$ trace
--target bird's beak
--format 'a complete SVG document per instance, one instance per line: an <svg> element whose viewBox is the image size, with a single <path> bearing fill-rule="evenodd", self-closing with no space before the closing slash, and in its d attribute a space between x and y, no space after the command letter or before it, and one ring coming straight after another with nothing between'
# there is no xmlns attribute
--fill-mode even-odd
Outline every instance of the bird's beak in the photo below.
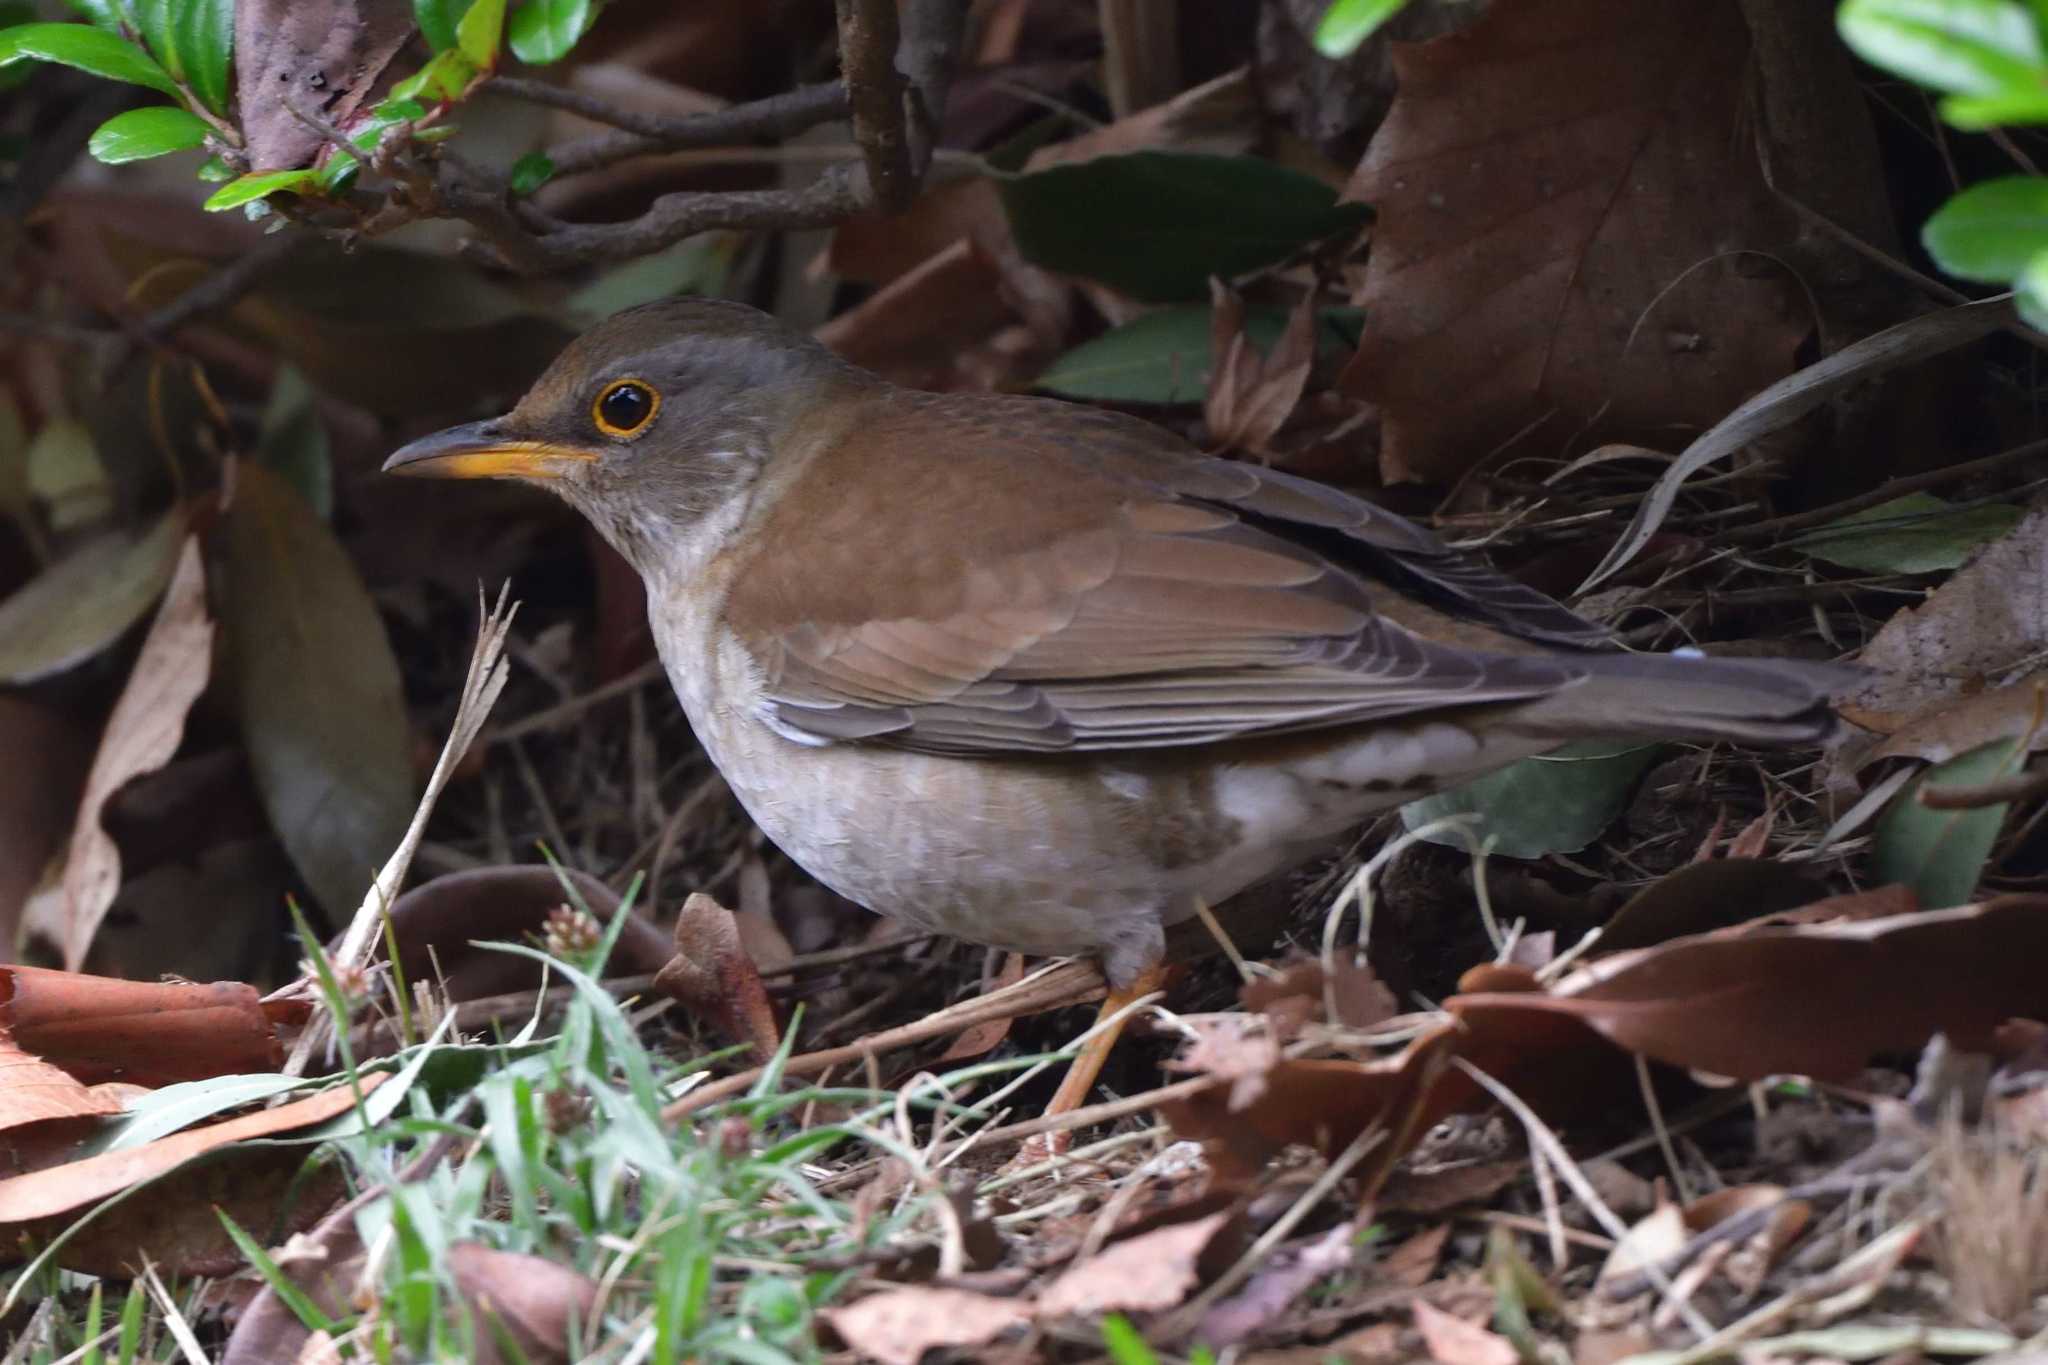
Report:
<svg viewBox="0 0 2048 1365"><path fill-rule="evenodd" d="M561 479L567 470L598 458L597 452L543 441L513 438L495 421L484 421L453 427L413 441L393 453L383 465L383 471L415 476L449 478L513 478L543 481Z"/></svg>

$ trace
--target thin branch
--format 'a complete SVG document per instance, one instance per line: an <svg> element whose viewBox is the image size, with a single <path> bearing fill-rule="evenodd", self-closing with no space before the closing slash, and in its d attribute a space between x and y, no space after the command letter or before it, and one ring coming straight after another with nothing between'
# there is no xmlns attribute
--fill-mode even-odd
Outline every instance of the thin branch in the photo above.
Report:
<svg viewBox="0 0 2048 1365"><path fill-rule="evenodd" d="M1911 476L1892 479L1871 491L1810 511L1734 527L1716 533L1716 546L1774 541L1786 533L1820 526L1852 514L1885 504L1906 495L1995 470L2048 453L2048 440L2034 440L1999 453Z"/></svg>
<svg viewBox="0 0 2048 1365"><path fill-rule="evenodd" d="M1939 810L1966 810L2027 801L2048 794L2048 768L2010 775L1974 785L1924 786L1918 794L1919 803L1927 808Z"/></svg>
<svg viewBox="0 0 2048 1365"><path fill-rule="evenodd" d="M160 341L185 325L236 302L265 275L284 261L298 247L299 239L288 231L265 237L193 287L143 317L137 327L143 337L151 341Z"/></svg>
<svg viewBox="0 0 2048 1365"><path fill-rule="evenodd" d="M714 112L675 117L648 116L616 108L582 93L515 78L497 77L489 87L534 102L562 108L624 130L566 143L546 153L559 177L602 168L638 156L783 138L845 117L849 107L845 88L837 82L815 85Z"/></svg>
<svg viewBox="0 0 2048 1365"><path fill-rule="evenodd" d="M889 214L907 207L917 188L905 126L904 95L906 83L894 64L900 38L895 0L836 0L842 71L849 91L854 138L862 150L876 205Z"/></svg>

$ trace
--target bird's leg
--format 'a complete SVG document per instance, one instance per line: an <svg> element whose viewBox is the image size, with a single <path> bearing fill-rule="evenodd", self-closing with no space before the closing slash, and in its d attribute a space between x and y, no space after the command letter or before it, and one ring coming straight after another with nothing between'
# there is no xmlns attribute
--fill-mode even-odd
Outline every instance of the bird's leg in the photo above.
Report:
<svg viewBox="0 0 2048 1365"><path fill-rule="evenodd" d="M1164 988L1170 969L1156 960L1119 985L1112 987L1101 1005L1093 1033L1074 1058L1044 1114L1049 1118L1081 1108L1125 1027L1134 1005ZM1071 1145L1071 1132L1061 1131L1035 1136L1024 1143L1013 1163L1021 1168L1062 1153Z"/></svg>

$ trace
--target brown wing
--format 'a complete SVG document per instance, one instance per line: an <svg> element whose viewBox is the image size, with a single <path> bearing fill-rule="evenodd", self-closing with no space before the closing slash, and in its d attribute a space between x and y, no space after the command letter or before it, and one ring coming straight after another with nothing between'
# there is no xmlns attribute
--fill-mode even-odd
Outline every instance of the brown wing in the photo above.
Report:
<svg viewBox="0 0 2048 1365"><path fill-rule="evenodd" d="M1034 399L951 398L888 391L766 514L753 558L738 568L725 617L762 662L772 724L800 742L876 741L942 753L1037 752L1170 746L1341 725L1444 707L1545 695L1582 677L1567 653L1530 645L1599 645L1605 634L1541 595L1448 548L1416 525L1340 491L1260 468L1196 455L1157 427L1097 410ZM1478 651L1434 642L1398 623L1413 608L1498 647ZM830 554L789 552L803 544L831 547ZM917 442L945 430L945 449ZM1405 610L1374 611L1375 596Z"/></svg>

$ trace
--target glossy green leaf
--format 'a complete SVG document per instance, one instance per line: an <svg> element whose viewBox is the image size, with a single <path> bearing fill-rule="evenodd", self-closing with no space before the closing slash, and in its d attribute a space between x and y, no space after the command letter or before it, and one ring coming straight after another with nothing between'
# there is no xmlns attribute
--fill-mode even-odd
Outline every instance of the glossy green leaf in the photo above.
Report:
<svg viewBox="0 0 2048 1365"><path fill-rule="evenodd" d="M1323 56L1336 61L1349 57L1383 24L1406 5L1406 0L1333 0L1319 22L1313 35L1314 45Z"/></svg>
<svg viewBox="0 0 2048 1365"><path fill-rule="evenodd" d="M468 5L468 0L413 0L413 10L417 24L432 49L436 54L456 46L456 27Z"/></svg>
<svg viewBox="0 0 2048 1365"><path fill-rule="evenodd" d="M458 99L477 74L476 66L459 50L450 48L429 60L417 73L398 82L391 88L390 95L393 100L408 101L424 98L443 103Z"/></svg>
<svg viewBox="0 0 2048 1365"><path fill-rule="evenodd" d="M456 26L456 44L461 53L479 69L488 69L494 65L502 42L506 10L506 0L474 0Z"/></svg>
<svg viewBox="0 0 2048 1365"><path fill-rule="evenodd" d="M67 7L100 29L119 35L122 27L122 17L116 0L66 0Z"/></svg>
<svg viewBox="0 0 2048 1365"><path fill-rule="evenodd" d="M1879 819L1873 835L1872 870L1876 883L1901 882L1913 887L1924 909L1940 909L1970 902L2009 809L2008 804L1965 810L1936 810L1920 804L1918 793L1927 786L1973 786L2013 773L2024 760L2025 735L1980 746L1923 772L1902 788Z"/></svg>
<svg viewBox="0 0 2048 1365"><path fill-rule="evenodd" d="M511 15L507 27L507 42L520 61L532 65L547 65L559 60L570 52L588 27L592 9L590 0L527 0Z"/></svg>
<svg viewBox="0 0 2048 1365"><path fill-rule="evenodd" d="M551 159L541 152L531 152L520 157L512 166L509 179L511 188L515 194L531 194L553 176L555 168Z"/></svg>
<svg viewBox="0 0 2048 1365"><path fill-rule="evenodd" d="M1034 386L1061 396L1092 401L1165 404L1201 402L1211 361L1211 309L1196 304L1158 309L1071 350L1056 359L1037 379ZM1317 346L1319 353L1355 346L1359 309L1324 310L1318 319ZM1277 308L1248 310L1244 325L1246 337L1263 352L1276 343L1284 329L1287 315Z"/></svg>
<svg viewBox="0 0 2048 1365"><path fill-rule="evenodd" d="M1001 193L1019 248L1027 259L1049 269L1102 281L1144 300L1166 302L1206 297L1210 276L1229 277L1274 263L1312 242L1361 227L1369 215L1363 205L1338 203L1336 192L1318 180L1258 158L1143 151L1055 167L1002 180Z"/></svg>
<svg viewBox="0 0 2048 1365"><path fill-rule="evenodd" d="M207 108L217 113L226 113L230 95L229 76L234 34L234 0L177 0L174 10L172 36L183 63L189 86Z"/></svg>
<svg viewBox="0 0 2048 1365"><path fill-rule="evenodd" d="M1524 760L1462 786L1402 806L1402 819L1411 832L1448 815L1478 815L1475 833L1482 840L1492 835L1497 855L1527 859L1580 851L1595 841L1622 810L1635 783L1657 757L1658 746L1594 742L1566 745L1553 753ZM1449 832L1424 836L1431 842L1462 849L1466 843Z"/></svg>
<svg viewBox="0 0 2048 1365"><path fill-rule="evenodd" d="M2012 0L1845 0L1837 13L1838 30L1849 47L1871 64L1946 93L1993 97L2039 81L2045 58L2040 33L2027 7Z"/></svg>
<svg viewBox="0 0 2048 1365"><path fill-rule="evenodd" d="M0 68L21 60L40 60L58 63L106 78L141 85L175 96L178 87L167 72L141 48L103 29L74 23L37 23L0 30Z"/></svg>
<svg viewBox="0 0 2048 1365"><path fill-rule="evenodd" d="M314 180L317 174L309 168L278 171L248 173L225 185L206 200L201 207L208 211L221 211L259 200L272 193L305 185Z"/></svg>
<svg viewBox="0 0 2048 1365"><path fill-rule="evenodd" d="M2035 257L2048 249L2048 178L2021 175L2004 177L1973 184L1950 198L1924 225L1921 238L1931 257L1947 273L1979 282L2011 285Z"/></svg>
<svg viewBox="0 0 2048 1365"><path fill-rule="evenodd" d="M133 110L114 116L94 132L87 144L92 157L104 163L117 164L154 157L201 146L209 130L205 122L185 109L166 105Z"/></svg>
<svg viewBox="0 0 2048 1365"><path fill-rule="evenodd" d="M215 156L205 160L195 171L195 177L203 182L218 184L232 180L236 173L221 157Z"/></svg>
<svg viewBox="0 0 2048 1365"><path fill-rule="evenodd" d="M1953 126L1970 132L2011 125L2048 122L2048 86L2013 89L1987 96L1953 95L1944 97L1939 106L1942 119Z"/></svg>
<svg viewBox="0 0 2048 1365"><path fill-rule="evenodd" d="M184 515L173 511L144 534L109 533L77 547L0 603L0 684L22 685L60 673L102 652L142 618L161 595L170 578L186 528Z"/></svg>
<svg viewBox="0 0 2048 1365"><path fill-rule="evenodd" d="M413 776L399 674L383 624L350 557L305 501L267 467L250 461L239 470L235 498L224 519L225 565L222 611L227 669L256 785L273 829L317 899L334 916L351 913L406 826L413 806Z"/></svg>
<svg viewBox="0 0 2048 1365"><path fill-rule="evenodd" d="M1830 563L1871 572L1908 573L1940 572L1960 567L1976 549L2012 530L2024 516L2021 508L1999 504L1957 508L1930 494L1915 493L1839 519L1791 541L1791 546Z"/></svg>
<svg viewBox="0 0 2048 1365"><path fill-rule="evenodd" d="M330 439L317 407L317 395L302 372L290 364L280 365L263 418L256 447L257 458L284 478L323 521L331 519L333 504L333 479Z"/></svg>
<svg viewBox="0 0 2048 1365"><path fill-rule="evenodd" d="M2022 319L2037 330L2048 332L2048 252L2044 252L2031 260L2014 284L2016 308Z"/></svg>

